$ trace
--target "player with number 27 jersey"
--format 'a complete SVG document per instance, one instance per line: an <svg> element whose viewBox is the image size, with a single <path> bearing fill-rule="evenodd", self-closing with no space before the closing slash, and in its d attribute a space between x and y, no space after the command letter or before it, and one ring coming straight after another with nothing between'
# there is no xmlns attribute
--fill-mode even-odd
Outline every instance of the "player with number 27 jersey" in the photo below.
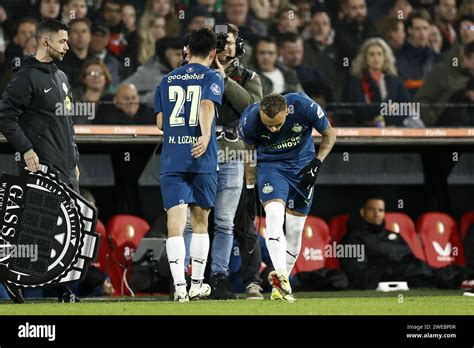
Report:
<svg viewBox="0 0 474 348"><path fill-rule="evenodd" d="M224 88L224 81L217 71L200 64L189 64L174 70L162 79L155 96L155 113L163 112L163 129L164 135L160 169L161 173L178 172L207 173L213 173L217 171L217 142L215 132L212 132L211 137L206 153L202 156L195 159L191 153L193 145L201 135L201 130L199 126L199 109L201 100L210 100L221 105ZM215 128L215 117L212 126Z"/></svg>

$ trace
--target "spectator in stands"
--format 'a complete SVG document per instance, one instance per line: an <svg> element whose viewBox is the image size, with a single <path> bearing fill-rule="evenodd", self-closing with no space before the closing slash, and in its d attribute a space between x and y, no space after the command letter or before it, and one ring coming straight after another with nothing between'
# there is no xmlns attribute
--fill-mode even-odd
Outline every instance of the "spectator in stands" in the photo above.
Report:
<svg viewBox="0 0 474 348"><path fill-rule="evenodd" d="M435 25L431 25L429 31L429 46L432 50L438 54L440 54L443 46L444 41L440 29Z"/></svg>
<svg viewBox="0 0 474 348"><path fill-rule="evenodd" d="M156 124L156 118L154 114L153 109L141 103L140 100L137 89L133 84L121 84L117 90L113 99L113 104L105 104L101 105L98 112L98 116L94 122L96 124L125 125L151 125Z"/></svg>
<svg viewBox="0 0 474 348"><path fill-rule="evenodd" d="M313 14L309 26L310 37L304 43L304 47L303 64L307 66L312 66L321 67L324 71L328 85L333 92L336 100L340 100L342 90L343 78L341 73L338 49L334 43L335 36L335 32L332 27L330 18L327 12L322 9L317 9Z"/></svg>
<svg viewBox="0 0 474 348"><path fill-rule="evenodd" d="M60 0L40 0L39 3L39 9L40 19L56 19L58 18L60 14L61 4Z"/></svg>
<svg viewBox="0 0 474 348"><path fill-rule="evenodd" d="M127 3L123 5L122 10L122 21L124 24L127 30L128 34L136 32L137 26L136 8L130 3Z"/></svg>
<svg viewBox="0 0 474 348"><path fill-rule="evenodd" d="M382 36L392 49L395 54L399 49L404 45L406 36L405 29L405 25L403 21L396 18L388 18L380 25L380 29Z"/></svg>
<svg viewBox="0 0 474 348"><path fill-rule="evenodd" d="M211 13L208 11L208 7L204 6L194 6L189 8L186 12L185 23L186 28L185 32L190 33L191 31L205 27L212 29L214 28L215 21L213 17L211 17Z"/></svg>
<svg viewBox="0 0 474 348"><path fill-rule="evenodd" d="M265 24L266 28L270 26L274 19L280 11L285 1L273 0L274 1L266 0L261 1L250 1L249 4L251 12L254 18L259 21Z"/></svg>
<svg viewBox="0 0 474 348"><path fill-rule="evenodd" d="M34 19L28 18L24 18L18 22L13 39L6 47L5 54L5 61L6 69L10 70L13 66L19 66L21 59L23 56L23 52L25 45L29 38L34 37L36 29L38 22Z"/></svg>
<svg viewBox="0 0 474 348"><path fill-rule="evenodd" d="M26 55L30 55L36 53L37 47L37 43L35 37L30 37L26 42L24 47L23 54Z"/></svg>
<svg viewBox="0 0 474 348"><path fill-rule="evenodd" d="M356 258L339 258L341 267L350 280L352 287L364 289L375 289L380 281L407 281L410 288L417 287L434 287L458 289L463 281L473 275L465 269L456 265L452 265L438 269L433 268L415 257L410 247L401 235L385 228L385 203L383 199L376 196L370 196L365 202L359 212L351 215L347 223L347 232L340 242L343 245L364 245L364 258L362 262Z"/></svg>
<svg viewBox="0 0 474 348"><path fill-rule="evenodd" d="M449 105L441 115L437 122L437 126L442 127L474 127L474 77L471 77L466 86L466 87L453 93L448 102Z"/></svg>
<svg viewBox="0 0 474 348"><path fill-rule="evenodd" d="M223 18L217 22L221 22L230 23L238 27L240 35L243 39L247 40L253 45L257 41L258 37L267 35L267 27L261 22L253 18L249 13L249 0L226 0L224 3L224 18Z"/></svg>
<svg viewBox="0 0 474 348"><path fill-rule="evenodd" d="M426 127L436 126L439 117L445 108L445 104L454 92L464 88L471 77L474 76L474 42L471 42L462 48L458 64L455 64L451 61L442 62L434 66L432 70L427 75L423 86L416 95L414 101L421 104L421 117Z"/></svg>
<svg viewBox="0 0 474 348"><path fill-rule="evenodd" d="M138 60L139 32L142 30L139 22L137 26L136 9L132 3L125 3L122 8L122 21L126 29L126 34L125 38L127 45L122 54L120 61L120 75L121 81L135 72L138 65L139 65Z"/></svg>
<svg viewBox="0 0 474 348"><path fill-rule="evenodd" d="M213 14L215 12L216 8L217 0L197 0L196 3L198 6L202 6L207 8L207 11L211 14Z"/></svg>
<svg viewBox="0 0 474 348"><path fill-rule="evenodd" d="M281 35L278 45L282 63L291 69L295 70L300 83L305 85L314 84L315 86L324 85L327 89L328 85L326 76L323 77L319 71L312 65L307 65L303 64L304 49L303 40L298 34L292 33L287 33Z"/></svg>
<svg viewBox="0 0 474 348"><path fill-rule="evenodd" d="M415 95L419 88L422 87L427 74L433 65L442 60L441 57L429 47L429 30L431 23L431 18L428 12L424 10L418 10L412 12L407 21L407 27L408 37L406 42L402 48L396 53L397 67L400 77L404 80L405 86L408 90L412 98Z"/></svg>
<svg viewBox="0 0 474 348"><path fill-rule="evenodd" d="M110 36L108 46L109 51L116 56L120 57L126 48L127 45L126 36L127 33L126 28L122 20L122 4L120 0L104 0L101 7L101 24L108 28L110 32Z"/></svg>
<svg viewBox="0 0 474 348"><path fill-rule="evenodd" d="M109 87L112 81L111 75L104 63L99 59L95 58L91 58L84 63L80 76L81 85L73 89L73 96L75 101L80 102L96 103L95 110L99 110L99 104L111 99L108 97L109 91ZM74 117L74 123L79 124L86 124L91 122L93 120L83 117Z"/></svg>
<svg viewBox="0 0 474 348"><path fill-rule="evenodd" d="M283 65L278 63L278 54L276 40L272 37L265 37L258 40L255 49L255 64L254 69L259 75L262 83L263 91L263 96L273 93L281 93L302 91L302 88L295 71Z"/></svg>
<svg viewBox="0 0 474 348"><path fill-rule="evenodd" d="M6 47L6 42L8 41L7 28L6 29L8 22L8 15L6 10L1 4L0 7L0 74L2 71L2 65L4 62L4 55Z"/></svg>
<svg viewBox="0 0 474 348"><path fill-rule="evenodd" d="M147 0L145 11L142 17L141 21L144 23L149 23L149 17L161 16L165 18L166 25L165 30L167 36L174 37L179 36L181 32L181 27L180 22L177 15L175 11L174 0Z"/></svg>
<svg viewBox="0 0 474 348"><path fill-rule="evenodd" d="M297 8L294 6L286 6L280 10L275 19L275 20L269 29L269 35L274 36L278 39L282 34L291 33L298 34L301 21L299 15Z"/></svg>
<svg viewBox="0 0 474 348"><path fill-rule="evenodd" d="M463 1L459 8L459 17L468 16L474 16L474 0L463 0Z"/></svg>
<svg viewBox="0 0 474 348"><path fill-rule="evenodd" d="M69 82L73 88L78 86L80 83L80 74L85 61L90 57L89 50L89 46L91 42L91 22L86 18L79 19L75 19L70 22L69 40L68 43L70 50L59 65L60 69L68 76Z"/></svg>
<svg viewBox="0 0 474 348"><path fill-rule="evenodd" d="M299 30L298 30L300 33L306 30L309 26L311 21L312 15L312 13L313 1L309 0L294 0L293 2L296 6L299 16L300 21ZM322 3L324 4L324 0Z"/></svg>
<svg viewBox="0 0 474 348"><path fill-rule="evenodd" d="M85 0L63 0L63 5L61 13L61 21L64 23L69 25L70 21L74 19L79 19L87 17L88 10L87 1Z"/></svg>
<svg viewBox="0 0 474 348"><path fill-rule="evenodd" d="M402 21L406 21L409 16L413 10L412 6L408 0L395 0L388 13L388 14L377 21L377 28L381 31L386 21L392 19L396 19ZM376 18L378 17L373 17Z"/></svg>
<svg viewBox="0 0 474 348"><path fill-rule="evenodd" d="M457 14L456 0L434 0L434 23L439 29L443 38L443 43L442 50L443 52L447 50L455 43L457 34L454 28L453 24L456 18Z"/></svg>
<svg viewBox="0 0 474 348"><path fill-rule="evenodd" d="M146 63L155 53L156 49L155 47L156 41L166 36L166 23L165 18L159 15L154 16L150 16L142 17L146 20L140 22L140 26L138 48L138 63L141 65Z"/></svg>
<svg viewBox="0 0 474 348"><path fill-rule="evenodd" d="M111 87L111 91L115 91L116 88L120 82L120 64L118 59L113 55L109 51L107 47L108 45L110 34L109 30L107 27L100 25L94 25L91 30L91 40L89 48L89 52L91 56L100 59L107 67L111 75L112 79Z"/></svg>
<svg viewBox="0 0 474 348"><path fill-rule="evenodd" d="M348 83L346 91L346 96L342 99L348 102L367 105L353 107L355 122L358 126L374 126L378 127L389 126L403 126L403 121L410 115L394 115L383 111L381 103L391 100L393 102L408 102L410 99L408 93L403 84L403 82L397 74L393 52L385 41L379 38L374 38L366 41L362 46L358 54L351 67L352 75Z"/></svg>
<svg viewBox="0 0 474 348"><path fill-rule="evenodd" d="M457 23L458 36L458 40L453 44L449 50L445 51L442 55L444 60L453 62L453 58L458 58L460 54L461 48L462 46L466 45L471 42L474 42L474 30L472 30L474 23L474 16L470 15L467 15L460 18Z"/></svg>
<svg viewBox="0 0 474 348"><path fill-rule="evenodd" d="M378 31L372 21L367 14L366 0L342 0L342 12L344 17L336 26L336 44L342 59L348 58L350 62L357 54L358 50L363 43L368 39L378 35Z"/></svg>
<svg viewBox="0 0 474 348"><path fill-rule="evenodd" d="M177 67L182 58L182 41L177 38L164 38L156 42L156 48L155 55L147 62L138 68L136 72L125 80L122 82L125 84L132 84L136 86L142 102L153 107L156 88L162 77Z"/></svg>

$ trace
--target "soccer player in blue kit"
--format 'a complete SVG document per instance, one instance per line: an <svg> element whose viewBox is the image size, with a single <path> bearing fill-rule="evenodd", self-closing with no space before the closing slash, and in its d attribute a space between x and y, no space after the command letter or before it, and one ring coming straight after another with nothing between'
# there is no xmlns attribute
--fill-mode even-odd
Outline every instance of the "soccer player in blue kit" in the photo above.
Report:
<svg viewBox="0 0 474 348"><path fill-rule="evenodd" d="M257 167L249 165L246 174L247 183L254 184L257 179L259 197L266 212L266 244L275 270L269 274L269 281L273 286L271 300L280 300L295 301L288 278L300 252L303 228L312 203L314 186L318 174L323 162L336 142L335 132L329 123L325 111L304 93L288 93L283 96L279 94L270 94L263 98L261 102L254 103L245 109L240 120L239 130L248 150L257 150ZM316 155L312 135L313 128L323 135ZM283 231L284 222L286 237Z"/></svg>
<svg viewBox="0 0 474 348"><path fill-rule="evenodd" d="M206 297L210 294L211 289L208 284L203 284L204 273L209 249L208 222L209 211L213 207L216 194L217 174L217 144L215 128L215 120L216 114L215 103L221 104L224 90L224 80L217 70L208 68L216 57L216 36L211 30L204 28L191 32L189 42L189 63L172 71L161 80L155 96L155 111L157 115L157 127L163 130L163 145L160 164L160 183L164 206L167 212L168 238L166 242L166 250L175 287L174 300L181 303ZM185 246L183 235L185 227L188 204L191 211L191 224L193 233L190 248L192 267L191 286L187 294L184 268Z"/></svg>

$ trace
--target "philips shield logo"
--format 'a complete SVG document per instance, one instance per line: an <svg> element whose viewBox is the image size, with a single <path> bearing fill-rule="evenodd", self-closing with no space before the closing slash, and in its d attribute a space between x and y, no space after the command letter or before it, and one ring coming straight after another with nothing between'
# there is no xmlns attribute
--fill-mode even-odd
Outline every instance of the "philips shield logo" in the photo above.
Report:
<svg viewBox="0 0 474 348"><path fill-rule="evenodd" d="M213 83L210 88L213 94L216 95L220 95L221 93L221 89L217 84Z"/></svg>
<svg viewBox="0 0 474 348"><path fill-rule="evenodd" d="M453 250L452 245L449 241L444 248L438 243L439 242L434 241L432 243L433 247L437 254L437 260L441 262L450 262L454 261L454 257L450 256Z"/></svg>
<svg viewBox="0 0 474 348"><path fill-rule="evenodd" d="M98 247L98 237L94 230L98 212L86 200L58 180L56 173L49 173L46 168L44 172L31 173L27 175L15 176L4 174L0 177L0 226L1 230L0 243L13 246L32 245L37 249L36 258L19 258L9 257L1 260L0 267L1 281L7 282L26 287L34 288L51 284L64 283L81 279L83 272L94 258Z"/></svg>
<svg viewBox="0 0 474 348"><path fill-rule="evenodd" d="M273 192L273 187L268 183L266 183L262 189L262 192L265 194L271 194L269 193Z"/></svg>

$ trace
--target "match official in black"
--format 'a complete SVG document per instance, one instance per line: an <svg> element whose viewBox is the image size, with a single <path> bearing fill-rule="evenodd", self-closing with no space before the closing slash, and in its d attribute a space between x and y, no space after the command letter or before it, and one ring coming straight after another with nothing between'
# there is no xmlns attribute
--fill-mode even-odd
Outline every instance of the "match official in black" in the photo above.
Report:
<svg viewBox="0 0 474 348"><path fill-rule="evenodd" d="M68 26L53 19L45 19L39 25L36 31L37 51L35 55L27 56L23 59L20 66L14 70L14 74L0 101L0 131L17 152L22 156L20 166L34 172L38 171L40 163L47 165L53 170L59 173L60 180L78 192L79 171L78 167L79 155L75 140L73 124L70 115L73 109L71 88L66 75L54 64L61 61L68 50ZM57 287L59 302L74 302L78 300L66 286ZM12 301L19 303L24 302L20 289L4 283Z"/></svg>

